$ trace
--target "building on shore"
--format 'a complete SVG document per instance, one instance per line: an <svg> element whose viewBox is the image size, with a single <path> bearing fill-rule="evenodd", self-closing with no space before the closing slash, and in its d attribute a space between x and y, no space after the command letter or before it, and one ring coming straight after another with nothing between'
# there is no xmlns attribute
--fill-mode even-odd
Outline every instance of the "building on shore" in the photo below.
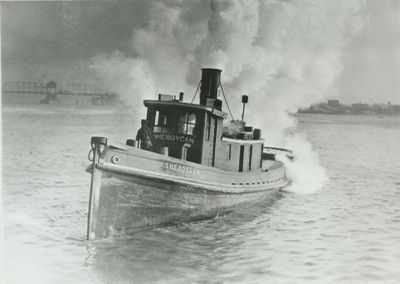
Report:
<svg viewBox="0 0 400 284"><path fill-rule="evenodd" d="M350 105L346 105L340 104L340 101L335 99L331 99L324 103L314 104L307 108L301 109L297 112L302 113L309 113L332 114L350 114L379 115L391 115L400 114L400 105L394 105L389 102L386 104L375 104L371 105L364 103L354 103Z"/></svg>
<svg viewBox="0 0 400 284"><path fill-rule="evenodd" d="M340 101L336 99L331 99L327 101L327 104L330 106L336 107L340 105Z"/></svg>

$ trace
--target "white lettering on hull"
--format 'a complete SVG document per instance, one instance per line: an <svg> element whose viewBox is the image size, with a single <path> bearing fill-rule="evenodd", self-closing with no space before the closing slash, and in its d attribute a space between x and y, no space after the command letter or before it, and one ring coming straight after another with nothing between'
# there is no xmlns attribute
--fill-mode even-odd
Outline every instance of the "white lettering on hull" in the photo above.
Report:
<svg viewBox="0 0 400 284"><path fill-rule="evenodd" d="M174 170L185 173L198 174L199 174L199 170L193 167L170 162L164 162L163 166L164 168Z"/></svg>

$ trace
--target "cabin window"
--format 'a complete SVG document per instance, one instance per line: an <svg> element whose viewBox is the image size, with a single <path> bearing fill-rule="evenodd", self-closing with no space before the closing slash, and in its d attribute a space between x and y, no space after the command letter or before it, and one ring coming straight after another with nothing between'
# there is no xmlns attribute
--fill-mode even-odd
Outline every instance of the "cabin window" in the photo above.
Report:
<svg viewBox="0 0 400 284"><path fill-rule="evenodd" d="M260 164L260 168L262 168L262 164L263 160L262 158L263 150L263 146L264 146L262 143L261 148L261 155Z"/></svg>
<svg viewBox="0 0 400 284"><path fill-rule="evenodd" d="M251 170L252 157L253 151L253 145L250 145L249 158L249 170Z"/></svg>
<svg viewBox="0 0 400 284"><path fill-rule="evenodd" d="M239 163L239 172L243 172L243 168L244 156L244 145L241 145L240 148Z"/></svg>
<svg viewBox="0 0 400 284"><path fill-rule="evenodd" d="M228 160L231 160L231 154L232 146L230 143L228 146Z"/></svg>
<svg viewBox="0 0 400 284"><path fill-rule="evenodd" d="M193 135L196 124L196 117L195 113L186 113L179 116L178 127L178 133L182 134Z"/></svg>
<svg viewBox="0 0 400 284"><path fill-rule="evenodd" d="M206 132L207 130L206 135L206 140L210 140L211 124L211 115L209 114L207 114L207 119Z"/></svg>

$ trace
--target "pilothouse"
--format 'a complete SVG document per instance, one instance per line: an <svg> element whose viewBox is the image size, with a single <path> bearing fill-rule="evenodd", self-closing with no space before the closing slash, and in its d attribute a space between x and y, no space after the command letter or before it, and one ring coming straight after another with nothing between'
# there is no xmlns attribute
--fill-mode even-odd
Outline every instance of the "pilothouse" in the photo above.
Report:
<svg viewBox="0 0 400 284"><path fill-rule="evenodd" d="M244 122L237 123L238 129L236 135L224 132L223 122L228 116L222 109L222 101L217 97L221 87L221 69L203 68L201 80L200 104L183 103L183 94L181 92L178 100L172 95L159 94L158 100L145 100L144 104L147 108L147 122L154 135L155 145L152 150L179 159L232 171L249 171L261 168L261 163L263 143L260 130L245 126ZM247 96L243 96L243 101L247 102Z"/></svg>

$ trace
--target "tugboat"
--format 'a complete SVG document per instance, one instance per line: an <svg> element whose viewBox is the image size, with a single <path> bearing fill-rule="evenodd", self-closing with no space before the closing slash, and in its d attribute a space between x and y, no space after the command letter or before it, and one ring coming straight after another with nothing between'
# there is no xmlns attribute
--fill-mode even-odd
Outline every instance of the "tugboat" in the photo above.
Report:
<svg viewBox="0 0 400 284"><path fill-rule="evenodd" d="M284 164L276 159L277 155L282 153L292 158L291 151L279 148L266 147L262 138L260 129L247 126L243 119L245 104L248 100L247 96L242 96L243 112L241 121L231 121L227 124L223 125L228 116L222 109L222 102L218 97L219 91L225 97L221 83L221 69L203 68L200 84L200 104L183 102L183 92L178 99L171 95L159 94L158 100L144 100L144 104L147 109L147 115L142 127L149 135L151 147L143 146L146 142L128 139L126 144L113 143L104 137L92 137L89 158L92 162L87 171L91 173L91 180L87 235L88 240L109 236L134 232L143 227L179 221L188 221L213 216L240 203L258 200L271 193L288 185L289 181L285 174Z"/></svg>

